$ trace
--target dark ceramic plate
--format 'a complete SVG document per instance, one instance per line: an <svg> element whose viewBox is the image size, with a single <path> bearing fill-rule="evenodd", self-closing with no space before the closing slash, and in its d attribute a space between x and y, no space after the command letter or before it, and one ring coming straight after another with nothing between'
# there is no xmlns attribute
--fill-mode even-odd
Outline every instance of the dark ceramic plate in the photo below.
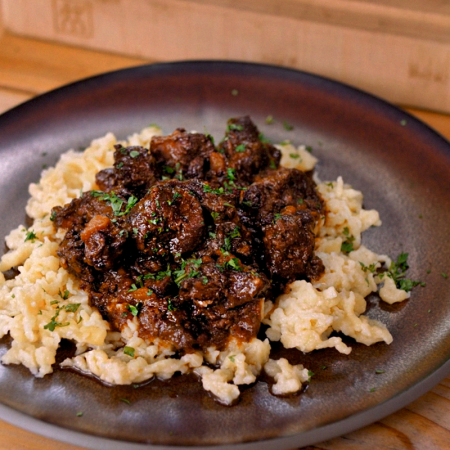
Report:
<svg viewBox="0 0 450 450"><path fill-rule="evenodd" d="M294 362L302 362L315 374L308 389L300 395L289 398L278 398L270 394L267 383L261 381L243 390L239 404L233 407L223 407L213 401L191 377L177 377L166 383L156 381L138 389L131 387L106 387L91 379L59 370L44 379L34 379L24 367L0 366L0 417L32 431L75 444L96 449L143 449L170 446L222 446L238 449L285 449L319 442L363 426L391 413L417 398L450 373L450 281L440 275L450 271L450 145L425 125L402 111L374 97L330 80L288 69L232 62L184 62L145 66L94 77L45 94L0 116L1 168L0 186L1 236L23 221L28 184L38 180L42 165L54 163L58 155L67 149L85 147L92 139L112 130L120 139L152 122L157 122L167 134L177 127L207 132L221 139L228 117L249 114L267 137L276 142L286 139L311 146L319 160L318 171L321 179L334 179L338 176L364 192L366 207L380 210L383 226L367 231L363 241L375 251L395 256L403 251L409 253L410 278L426 281L427 287L415 287L410 300L396 306L380 305L377 296L369 298L369 316L386 322L395 339L392 345L379 344L369 347L355 344L349 357L328 349L307 355L275 350L275 356L286 355ZM8 340L1 341L0 356L6 351ZM270 126L264 122L269 114L277 121ZM294 127L286 131L283 121Z"/></svg>

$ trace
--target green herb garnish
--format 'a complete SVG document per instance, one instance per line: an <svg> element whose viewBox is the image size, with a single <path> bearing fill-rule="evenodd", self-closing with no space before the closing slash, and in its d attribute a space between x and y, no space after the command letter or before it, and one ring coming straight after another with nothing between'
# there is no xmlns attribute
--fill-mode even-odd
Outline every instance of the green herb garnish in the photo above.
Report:
<svg viewBox="0 0 450 450"><path fill-rule="evenodd" d="M142 302L138 302L136 306L129 304L128 303L127 308L131 313L132 315L136 317L139 315L143 305Z"/></svg>
<svg viewBox="0 0 450 450"><path fill-rule="evenodd" d="M135 350L134 348L129 346L125 346L123 349L123 353L133 358L134 358L135 354Z"/></svg>
<svg viewBox="0 0 450 450"><path fill-rule="evenodd" d="M25 236L24 242L31 241L33 244L36 238L37 240L37 237L34 231L32 230L31 230L26 233L26 238Z"/></svg>
<svg viewBox="0 0 450 450"><path fill-rule="evenodd" d="M346 239L341 245L341 251L345 253L349 253L354 250L353 244L355 240L354 236L351 236L348 227L344 227L343 233L346 238Z"/></svg>

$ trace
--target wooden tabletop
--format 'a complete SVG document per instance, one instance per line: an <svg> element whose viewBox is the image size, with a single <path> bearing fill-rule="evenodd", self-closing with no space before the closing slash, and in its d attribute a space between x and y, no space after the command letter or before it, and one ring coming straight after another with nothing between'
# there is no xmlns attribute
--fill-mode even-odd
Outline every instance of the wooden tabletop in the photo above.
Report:
<svg viewBox="0 0 450 450"><path fill-rule="evenodd" d="M0 39L0 113L39 94L76 80L107 71L152 62L146 60L96 52L12 36L5 33ZM450 376L429 392L401 410L365 428L315 446L311 446L306 449L349 450L419 450L450 449ZM82 447L60 443L37 435L4 422L0 420L0 450L78 450ZM437 113L406 108L410 112L450 139L450 116Z"/></svg>

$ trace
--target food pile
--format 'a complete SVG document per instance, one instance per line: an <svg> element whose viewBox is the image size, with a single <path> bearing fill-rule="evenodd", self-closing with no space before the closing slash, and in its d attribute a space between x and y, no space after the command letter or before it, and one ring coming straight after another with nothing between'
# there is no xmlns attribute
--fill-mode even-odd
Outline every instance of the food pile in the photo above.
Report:
<svg viewBox="0 0 450 450"><path fill-rule="evenodd" d="M239 385L254 383L262 370L274 379L273 394L296 393L309 378L308 370L283 359L270 359L270 341L280 341L286 347L306 352L330 346L347 355L351 350L334 331L340 331L367 345L393 339L385 326L364 316L366 295L379 289L381 298L390 303L408 298L409 293L397 287L394 277L383 276L380 269L391 266L389 257L373 253L361 244L361 232L380 223L377 212L362 209L362 194L339 180L316 184L312 171L316 160L303 145L297 148L288 143L275 146L266 140L248 116L228 120L224 138L216 145L211 135L187 132L181 128L163 137L158 127L150 127L120 143L110 134L93 142L83 153L68 151L54 168L44 171L40 183L31 185L27 213L34 221L30 228L20 226L5 239L10 251L1 258L0 270L18 269L16 277L0 280L0 336L9 333L14 340L1 362L25 364L37 377L50 373L62 338L76 343L76 355L61 363L112 384L140 383L155 377L166 379L177 373L195 372L205 387L222 403L231 404L239 397Z"/></svg>

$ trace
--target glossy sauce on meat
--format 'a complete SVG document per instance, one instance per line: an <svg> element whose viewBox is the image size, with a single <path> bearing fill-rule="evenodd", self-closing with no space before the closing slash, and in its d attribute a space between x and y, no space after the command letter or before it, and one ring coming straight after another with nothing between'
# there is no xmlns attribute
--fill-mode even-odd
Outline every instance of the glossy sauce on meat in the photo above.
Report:
<svg viewBox="0 0 450 450"><path fill-rule="evenodd" d="M110 323L113 329L121 330L129 318L137 317L140 337L171 343L180 353L213 346L224 348L231 337L245 342L256 336L260 327L264 299L279 295L286 284L296 279L318 279L323 272L323 263L314 255L315 229L318 220L323 213L323 205L310 174L298 170L279 167L280 151L264 140L248 116L229 120L224 139L216 146L210 136L178 129L168 136L153 138L149 148L116 146L113 167L101 171L96 175L97 190L86 192L66 206L53 208L52 217L55 227L67 230L58 252L62 265L79 279L81 287L89 293L90 301Z"/></svg>

